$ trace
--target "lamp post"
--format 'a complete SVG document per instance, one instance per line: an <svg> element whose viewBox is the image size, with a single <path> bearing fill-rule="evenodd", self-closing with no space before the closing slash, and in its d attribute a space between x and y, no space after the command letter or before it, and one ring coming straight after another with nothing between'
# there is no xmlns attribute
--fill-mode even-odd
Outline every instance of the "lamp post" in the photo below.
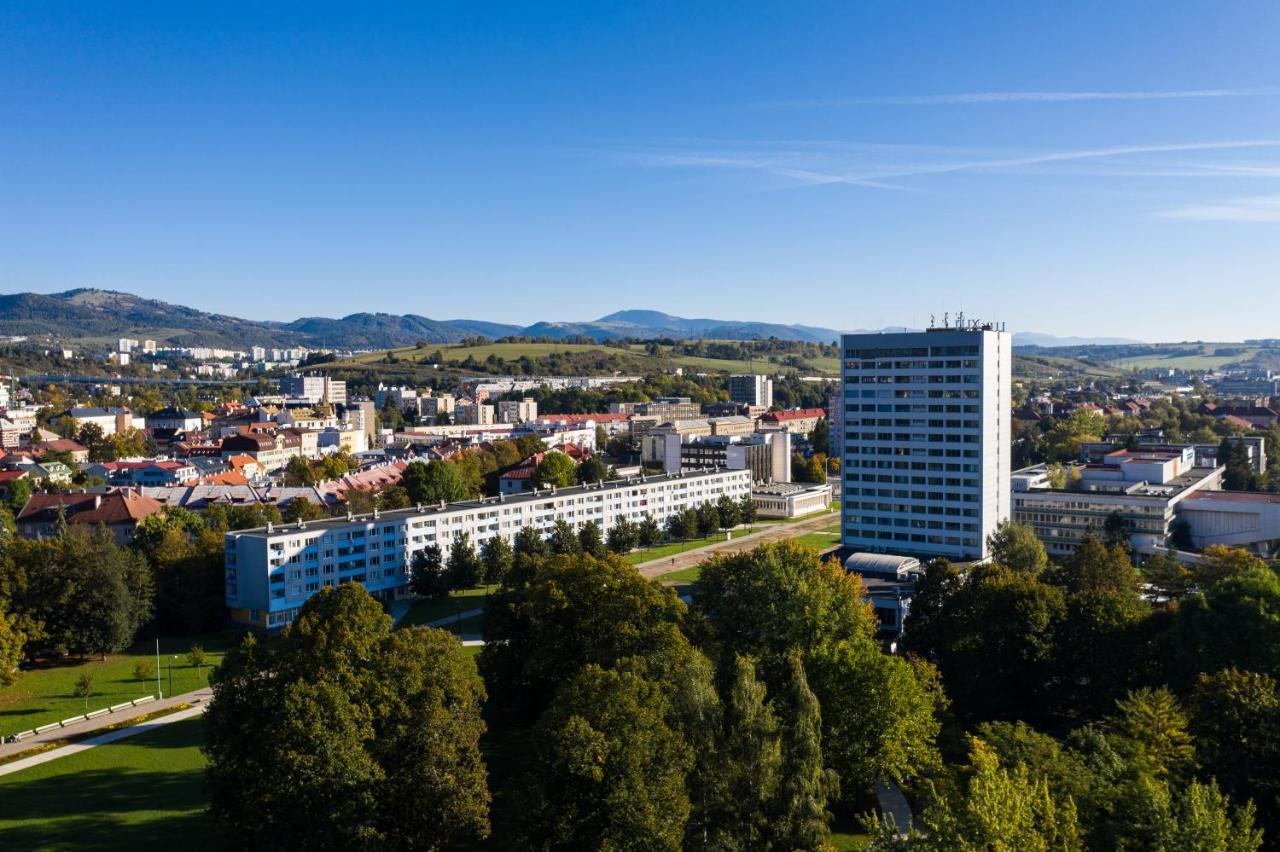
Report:
<svg viewBox="0 0 1280 852"><path fill-rule="evenodd" d="M173 698L173 672L174 662L177 658L177 655L170 655L169 675L170 697Z"/></svg>
<svg viewBox="0 0 1280 852"><path fill-rule="evenodd" d="M157 688L157 695L159 699L164 698L161 683L161 662L159 646L159 640L157 635L156 642L156 666Z"/></svg>

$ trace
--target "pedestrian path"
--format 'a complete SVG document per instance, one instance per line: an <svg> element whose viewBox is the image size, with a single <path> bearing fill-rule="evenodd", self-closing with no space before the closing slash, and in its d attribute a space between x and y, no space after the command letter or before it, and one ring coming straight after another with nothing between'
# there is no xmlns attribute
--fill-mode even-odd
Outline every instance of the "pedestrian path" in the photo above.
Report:
<svg viewBox="0 0 1280 852"><path fill-rule="evenodd" d="M904 836L910 832L912 825L912 813L909 803L898 785L891 780L887 781L882 779L875 783L875 792L882 820L891 819L899 834Z"/></svg>
<svg viewBox="0 0 1280 852"><path fill-rule="evenodd" d="M128 727L112 730L98 736L13 761L0 766L0 776L12 774L41 764L85 751L93 747L110 743L150 731L172 723L197 716L205 712L208 704L201 704Z"/></svg>

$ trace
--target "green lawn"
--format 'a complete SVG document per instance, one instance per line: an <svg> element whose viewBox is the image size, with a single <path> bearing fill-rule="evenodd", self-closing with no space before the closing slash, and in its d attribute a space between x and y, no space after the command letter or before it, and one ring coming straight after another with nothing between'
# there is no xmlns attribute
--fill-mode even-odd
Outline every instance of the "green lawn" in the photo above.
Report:
<svg viewBox="0 0 1280 852"><path fill-rule="evenodd" d="M195 718L176 722L156 730L97 747L0 778L0 847L13 850L179 850L188 851L218 848L211 825L203 810L207 803L200 770L206 763L198 748L202 740L201 719Z"/></svg>
<svg viewBox="0 0 1280 852"><path fill-rule="evenodd" d="M691 583L696 583L700 577L702 565L700 564L691 567L660 575L654 579L664 582Z"/></svg>
<svg viewBox="0 0 1280 852"><path fill-rule="evenodd" d="M22 672L14 684L0 689L0 734L11 734L85 713L86 701L73 695L74 686L83 672L93 675L93 692L87 703L88 710L95 710L156 693L157 684L154 675L146 682L134 678L135 665L142 659L155 661L155 646L153 640L140 642L122 654L108 656L106 660L70 661L43 664L38 668ZM222 633L201 636L161 639L161 685L165 695L186 693L206 685L210 668L220 662L228 640ZM201 644L206 652L207 664L199 669L189 666L186 655L193 644ZM172 663L172 692L169 684Z"/></svg>
<svg viewBox="0 0 1280 852"><path fill-rule="evenodd" d="M456 591L444 598L422 600L415 603L412 608L399 623L398 626L408 626L423 625L433 621L485 606L485 596L497 590L498 585L492 585Z"/></svg>

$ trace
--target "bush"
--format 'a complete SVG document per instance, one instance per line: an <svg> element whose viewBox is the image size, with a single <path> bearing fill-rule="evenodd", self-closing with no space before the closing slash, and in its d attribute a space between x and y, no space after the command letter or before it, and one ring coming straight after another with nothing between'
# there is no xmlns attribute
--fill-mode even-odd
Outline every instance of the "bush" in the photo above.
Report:
<svg viewBox="0 0 1280 852"><path fill-rule="evenodd" d="M141 681L149 681L155 678L155 664L151 659L147 658L137 662L134 669L134 679Z"/></svg>

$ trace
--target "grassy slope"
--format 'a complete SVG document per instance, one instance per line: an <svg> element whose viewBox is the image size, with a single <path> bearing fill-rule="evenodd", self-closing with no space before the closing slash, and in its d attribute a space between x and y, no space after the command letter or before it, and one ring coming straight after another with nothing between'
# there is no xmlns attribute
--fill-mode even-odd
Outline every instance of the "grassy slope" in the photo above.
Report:
<svg viewBox="0 0 1280 852"><path fill-rule="evenodd" d="M82 673L89 672L94 677L93 694L87 701L91 711L156 693L155 676L144 682L134 678L134 668L139 660L155 660L154 641L143 641L121 654L108 656L106 661L92 660L82 663L71 661L22 672L15 684L0 689L0 733L10 734L85 713L85 699L73 696L75 684ZM170 694L169 667L173 663L173 695L188 692L206 685L210 668L221 660L227 640L220 633L203 636L161 640L162 687L166 695ZM193 644L203 645L208 662L201 670L188 665L186 654Z"/></svg>
<svg viewBox="0 0 1280 852"><path fill-rule="evenodd" d="M184 720L125 740L101 746L0 778L0 838L5 849L83 850L114 849L147 850L182 850L186 852L214 848L212 827L203 811L206 804L200 771L206 762L198 747L202 739L200 718Z"/></svg>

